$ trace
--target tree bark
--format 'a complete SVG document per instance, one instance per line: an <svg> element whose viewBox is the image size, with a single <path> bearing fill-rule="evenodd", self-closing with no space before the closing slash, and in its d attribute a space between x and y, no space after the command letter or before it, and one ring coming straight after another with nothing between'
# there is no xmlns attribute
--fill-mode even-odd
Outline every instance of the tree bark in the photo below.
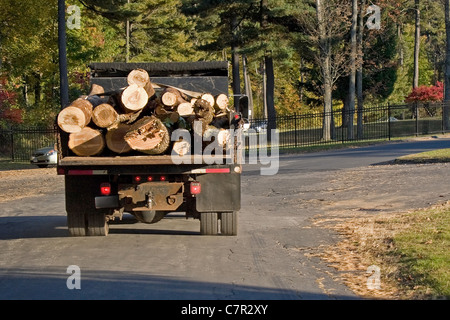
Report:
<svg viewBox="0 0 450 320"><path fill-rule="evenodd" d="M354 140L354 119L356 88L356 66L357 44L357 39L356 39L358 11L357 0L352 0L352 12L351 37L350 44L351 48L350 59L350 65L349 88L349 95L348 106L349 118L347 129L347 140Z"/></svg>
<svg viewBox="0 0 450 320"><path fill-rule="evenodd" d="M76 155L81 156L92 156L100 154L103 150L105 145L105 141L102 133L98 130L93 129L89 127L84 127L81 131L70 134L68 143L69 149L73 151Z"/></svg>
<svg viewBox="0 0 450 320"><path fill-rule="evenodd" d="M445 16L446 38L446 49L445 72L444 105L443 110L443 120L444 130L450 130L450 0L445 0Z"/></svg>
<svg viewBox="0 0 450 320"><path fill-rule="evenodd" d="M201 99L199 99L195 102L194 107L194 112L196 116L197 119L201 119L203 121L207 124L211 123L214 117L214 112L213 108L209 102L205 100Z"/></svg>
<svg viewBox="0 0 450 320"><path fill-rule="evenodd" d="M420 0L415 0L415 12L416 10L415 19L415 32L414 53L414 67L413 84L413 88L417 88L419 84L419 66L420 44L420 33L421 35L420 26Z"/></svg>
<svg viewBox="0 0 450 320"><path fill-rule="evenodd" d="M90 123L92 115L93 110L93 106L89 101L85 99L80 98L74 101L73 101L71 105L65 108L59 112L57 120L58 126L64 131L68 133L72 133L81 131L85 127Z"/></svg>
<svg viewBox="0 0 450 320"><path fill-rule="evenodd" d="M360 9L358 33L357 37L358 49L360 55L360 60L356 75L356 84L357 106L357 138L362 140L364 131L363 124L363 111L364 107L363 92L363 38L364 22L363 20L365 12L364 13L365 5L365 0L361 0L361 5Z"/></svg>
<svg viewBox="0 0 450 320"><path fill-rule="evenodd" d="M322 135L322 139L326 141L331 140L332 108L332 86L331 63L331 50L329 40L327 36L325 25L326 22L324 18L324 10L322 0L316 0L316 11L318 26L319 46L322 75L323 86L324 94L324 113Z"/></svg>

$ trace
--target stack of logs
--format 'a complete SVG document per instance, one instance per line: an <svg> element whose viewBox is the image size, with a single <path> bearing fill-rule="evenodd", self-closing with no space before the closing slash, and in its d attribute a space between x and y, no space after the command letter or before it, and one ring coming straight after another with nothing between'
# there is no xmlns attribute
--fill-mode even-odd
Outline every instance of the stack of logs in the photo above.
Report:
<svg viewBox="0 0 450 320"><path fill-rule="evenodd" d="M228 138L229 115L230 111L228 98L224 93L214 97L209 93L199 93L168 87L161 87L160 92L156 93L155 88L160 87L151 83L148 73L140 68L130 72L127 78L128 86L115 92L105 93L101 86L93 85L88 96L82 96L58 113L57 123L61 130L69 133L68 147L77 156L95 156L107 153L120 154L131 153L135 151L146 154L170 154L172 150L179 155L185 155L191 152L190 141L182 140L171 142L171 132L176 129L187 129L192 134L197 134L204 137L203 141L217 141L218 145L226 149Z"/></svg>

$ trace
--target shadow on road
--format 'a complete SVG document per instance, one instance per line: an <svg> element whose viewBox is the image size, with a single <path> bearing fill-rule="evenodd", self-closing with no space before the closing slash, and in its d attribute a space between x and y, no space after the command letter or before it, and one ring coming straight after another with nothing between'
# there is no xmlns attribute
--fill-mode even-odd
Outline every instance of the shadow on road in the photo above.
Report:
<svg viewBox="0 0 450 320"><path fill-rule="evenodd" d="M68 289L67 284L76 284L71 272L67 272L68 266L46 268L41 271L25 268L13 269L0 269L0 280L2 284L0 291L0 300L32 300L36 299L43 300L52 299L63 300L101 300L108 299L133 300L137 299L142 300L297 300L306 299L310 300L349 299L355 299L354 297L340 296L332 296L321 294L265 287L238 285L230 283L192 281L181 277L167 277L135 272L122 272L99 270L86 270L80 267L79 279L80 289Z"/></svg>

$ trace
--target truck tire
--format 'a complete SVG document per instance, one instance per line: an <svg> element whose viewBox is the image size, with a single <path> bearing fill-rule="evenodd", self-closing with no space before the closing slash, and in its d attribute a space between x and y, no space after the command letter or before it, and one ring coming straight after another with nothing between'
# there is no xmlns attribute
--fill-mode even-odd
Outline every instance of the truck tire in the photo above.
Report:
<svg viewBox="0 0 450 320"><path fill-rule="evenodd" d="M92 212L87 214L87 227L88 235L91 236L107 236L109 232L109 225L107 221L105 213L99 212Z"/></svg>
<svg viewBox="0 0 450 320"><path fill-rule="evenodd" d="M67 214L67 223L69 232L71 236L86 236L87 234L87 227L86 218L84 212L74 211L76 212L68 211Z"/></svg>
<svg viewBox="0 0 450 320"><path fill-rule="evenodd" d="M159 222L168 213L165 211L161 211L150 210L146 211L138 211L133 213L137 220L144 223L151 224Z"/></svg>
<svg viewBox="0 0 450 320"><path fill-rule="evenodd" d="M235 211L231 212L223 212L220 214L221 226L221 233L222 235L233 236L237 235L237 213L238 212Z"/></svg>
<svg viewBox="0 0 450 320"><path fill-rule="evenodd" d="M218 233L218 214L215 212L202 212L200 216L200 234L205 235L217 235Z"/></svg>

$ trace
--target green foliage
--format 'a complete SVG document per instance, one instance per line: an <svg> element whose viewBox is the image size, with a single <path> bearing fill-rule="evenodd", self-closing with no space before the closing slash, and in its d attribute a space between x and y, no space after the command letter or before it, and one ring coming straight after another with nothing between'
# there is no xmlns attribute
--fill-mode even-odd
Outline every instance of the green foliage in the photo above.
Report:
<svg viewBox="0 0 450 320"><path fill-rule="evenodd" d="M262 75L259 68L265 54L272 54L275 70L275 102L278 115L307 112L321 104L320 66L314 58L318 50L310 31L315 24L315 0L310 0L133 0L67 0L66 5L77 5L81 10L81 29L67 29L67 46L70 92L70 99L74 99L89 89L89 62L126 61L126 21L130 22L130 62L190 61L231 59L231 46L236 46L239 54L247 57L256 114L262 110ZM57 34L57 0L0 0L0 22L1 75L7 78L9 87L17 96L16 108L22 110L24 124L52 125L59 108L59 80ZM414 33L414 0L379 0L365 3L379 5L382 10L381 30L364 29L363 68L365 105L402 102L412 89ZM442 1L421 0L421 40L419 84L428 86L443 80L445 53L445 30ZM348 89L348 79L343 78L335 84L333 95L335 100L343 100ZM336 49L345 50L348 40L348 31L335 36L340 44ZM345 28L350 10L343 10L339 18ZM348 1L335 0L340 3L350 5ZM341 103L335 101L338 109Z"/></svg>

